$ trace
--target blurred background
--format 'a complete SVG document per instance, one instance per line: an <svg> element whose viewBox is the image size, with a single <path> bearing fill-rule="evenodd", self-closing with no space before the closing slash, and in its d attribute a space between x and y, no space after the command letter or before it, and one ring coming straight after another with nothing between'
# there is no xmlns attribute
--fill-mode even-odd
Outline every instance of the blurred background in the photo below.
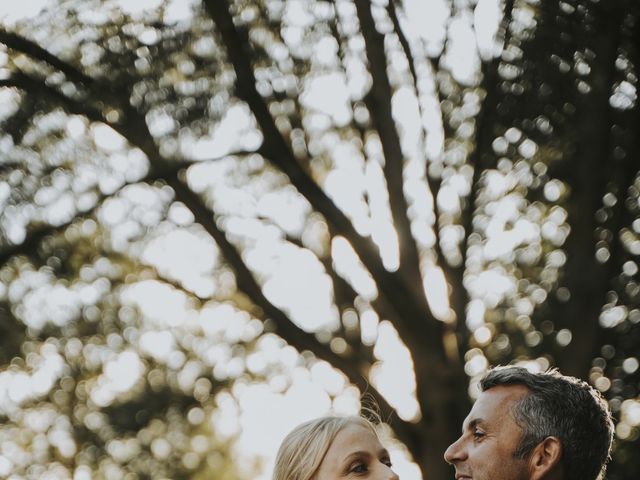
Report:
<svg viewBox="0 0 640 480"><path fill-rule="evenodd" d="M405 480L446 480L454 474L441 458L478 393L477 381L491 365L518 364L537 372L552 367L590 381L607 399L615 416L616 445L607 479L636 480L640 469L640 164L638 86L640 4L633 0L137 0L25 0L0 4L0 477L12 479L269 479L275 452L283 436L299 422L332 411L354 415L363 403L380 407L396 472Z"/></svg>

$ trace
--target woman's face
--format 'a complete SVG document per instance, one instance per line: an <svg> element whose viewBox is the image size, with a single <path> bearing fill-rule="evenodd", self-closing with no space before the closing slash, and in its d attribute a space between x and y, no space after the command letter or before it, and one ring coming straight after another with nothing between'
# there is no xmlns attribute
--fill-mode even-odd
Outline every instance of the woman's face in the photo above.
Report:
<svg viewBox="0 0 640 480"><path fill-rule="evenodd" d="M348 425L336 435L317 471L314 480L360 479L377 480L399 480L398 476L391 470L391 464L388 452L380 443L377 436L367 427L354 423Z"/></svg>

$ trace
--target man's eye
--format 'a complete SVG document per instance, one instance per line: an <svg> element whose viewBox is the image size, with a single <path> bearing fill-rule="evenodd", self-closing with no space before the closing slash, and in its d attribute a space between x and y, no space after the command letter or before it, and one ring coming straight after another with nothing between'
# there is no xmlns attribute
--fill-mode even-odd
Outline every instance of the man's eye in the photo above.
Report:
<svg viewBox="0 0 640 480"><path fill-rule="evenodd" d="M476 439L480 439L484 437L485 435L485 433L479 430L474 430L473 435L474 438Z"/></svg>

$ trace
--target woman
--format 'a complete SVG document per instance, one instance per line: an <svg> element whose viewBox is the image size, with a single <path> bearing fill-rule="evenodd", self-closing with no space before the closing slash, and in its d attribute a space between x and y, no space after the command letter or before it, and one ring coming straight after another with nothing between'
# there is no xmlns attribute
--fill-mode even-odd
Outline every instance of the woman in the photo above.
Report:
<svg viewBox="0 0 640 480"><path fill-rule="evenodd" d="M288 434L281 445L276 458L273 480L335 480L342 479L399 480L398 476L391 470L391 464L388 452L381 444L374 425L366 419L355 416L345 417L327 416L301 424Z"/></svg>

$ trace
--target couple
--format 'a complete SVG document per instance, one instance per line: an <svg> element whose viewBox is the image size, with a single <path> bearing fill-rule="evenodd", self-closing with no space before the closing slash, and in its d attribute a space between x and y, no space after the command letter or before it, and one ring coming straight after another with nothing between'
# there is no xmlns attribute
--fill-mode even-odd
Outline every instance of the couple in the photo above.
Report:
<svg viewBox="0 0 640 480"><path fill-rule="evenodd" d="M608 407L597 391L578 379L561 375L556 371L533 373L518 367L497 367L489 372L480 382L482 392L464 422L461 437L450 445L444 455L445 460L455 467L455 480L598 480L609 457L613 433L613 425ZM344 479L399 480L392 468L388 452L381 445L374 426L368 420L358 417L323 417L298 426L284 439L277 456L273 480L335 480Z"/></svg>

